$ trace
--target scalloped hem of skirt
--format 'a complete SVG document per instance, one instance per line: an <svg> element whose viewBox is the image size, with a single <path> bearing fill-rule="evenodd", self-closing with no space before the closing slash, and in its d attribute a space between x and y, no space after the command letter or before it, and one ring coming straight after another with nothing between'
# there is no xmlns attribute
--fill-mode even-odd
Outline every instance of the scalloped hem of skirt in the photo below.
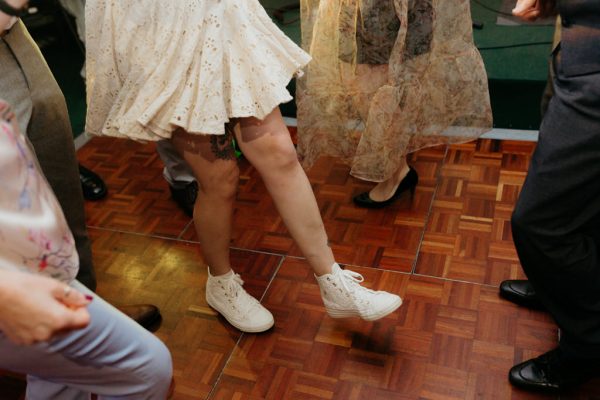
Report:
<svg viewBox="0 0 600 400"><path fill-rule="evenodd" d="M178 129L186 130L187 133L201 135L225 135L225 124L235 119L253 117L262 120L281 104L287 103L295 99L285 88L279 96L273 96L273 100L264 104L260 109L269 109L267 113L258 111L247 113L236 113L223 118L220 130L192 131L188 130L183 126L171 121L168 124L168 130L163 126L141 123L138 119L136 128L121 128L117 127L109 128L103 128L100 133L88 132L90 135L99 136L105 136L129 139L140 142L157 141L171 138L173 133ZM289 82L297 73L293 73L287 82Z"/></svg>

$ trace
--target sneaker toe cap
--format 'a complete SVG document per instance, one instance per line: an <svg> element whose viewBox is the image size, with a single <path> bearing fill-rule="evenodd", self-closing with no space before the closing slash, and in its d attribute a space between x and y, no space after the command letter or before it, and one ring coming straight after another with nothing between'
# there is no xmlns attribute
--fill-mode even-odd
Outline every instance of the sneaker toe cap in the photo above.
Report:
<svg viewBox="0 0 600 400"><path fill-rule="evenodd" d="M380 292L377 297L376 301L377 305L372 311L369 316L365 317L366 321L367 320L373 321L384 317L393 312L397 309L402 305L402 299L397 295L385 292Z"/></svg>
<svg viewBox="0 0 600 400"><path fill-rule="evenodd" d="M271 312L265 308L261 306L260 309L253 313L250 320L245 322L248 327L245 331L248 332L262 332L267 330L271 328L274 324L274 318Z"/></svg>

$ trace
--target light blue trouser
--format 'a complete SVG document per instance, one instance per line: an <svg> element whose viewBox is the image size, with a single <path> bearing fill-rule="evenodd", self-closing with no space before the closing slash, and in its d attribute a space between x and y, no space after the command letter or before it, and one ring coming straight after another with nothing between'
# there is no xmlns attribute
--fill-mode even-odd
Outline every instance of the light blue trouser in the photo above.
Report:
<svg viewBox="0 0 600 400"><path fill-rule="evenodd" d="M99 399L165 400L172 379L172 363L169 351L160 340L79 283L75 281L70 285L87 294L93 295L94 299L88 307L91 317L91 324L84 329L72 332L55 338L48 343L42 343L32 346L19 346L12 344L0 331L0 368L27 374L27 400L81 400L90 398L90 393L96 393Z"/></svg>

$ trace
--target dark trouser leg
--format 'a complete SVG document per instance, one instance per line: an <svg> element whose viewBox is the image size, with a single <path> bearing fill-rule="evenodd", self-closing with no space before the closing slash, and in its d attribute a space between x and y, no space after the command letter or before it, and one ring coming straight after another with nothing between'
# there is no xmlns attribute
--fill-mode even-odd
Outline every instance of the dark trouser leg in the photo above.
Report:
<svg viewBox="0 0 600 400"><path fill-rule="evenodd" d="M542 96L540 107L541 114L541 118L543 119L548 109L549 103L553 95L553 85L552 83L553 79L553 75L551 67L548 74L548 80L544 89Z"/></svg>
<svg viewBox="0 0 600 400"><path fill-rule="evenodd" d="M600 74L565 78L558 67L555 82L555 95L551 102L540 131L540 139L532 160L527 178L513 215L512 224L514 241L523 267L541 301L551 313L562 330L561 349L570 356L596 358L600 357L600 137Z"/></svg>
<svg viewBox="0 0 600 400"><path fill-rule="evenodd" d="M551 99L554 93L553 81L554 79L554 71L552 65L552 61L549 59L548 79L544 90L540 106L542 120L546 113ZM561 18L557 17L557 21L555 25L555 31L553 39L553 50L557 46L560 41L561 29L560 19Z"/></svg>
<svg viewBox="0 0 600 400"><path fill-rule="evenodd" d="M11 96L20 101L27 97L31 103L29 121L25 124L20 121L20 126L26 126L26 133L34 148L42 170L60 203L75 240L80 260L80 270L77 279L91 289L95 291L96 281L92 261L91 246L85 225L84 204L73 139L65 101L62 93L37 47L23 26L19 21L3 39L8 46L3 46L2 51L12 53L14 61L2 66L2 73L0 86L4 89L1 96L8 95L7 101L11 102ZM19 77L24 85L14 86L14 82L6 81L5 76ZM22 90L28 90L27 96L18 96L10 90ZM19 119L28 115L18 115L21 108L18 104L14 104ZM11 70L5 72L4 67Z"/></svg>

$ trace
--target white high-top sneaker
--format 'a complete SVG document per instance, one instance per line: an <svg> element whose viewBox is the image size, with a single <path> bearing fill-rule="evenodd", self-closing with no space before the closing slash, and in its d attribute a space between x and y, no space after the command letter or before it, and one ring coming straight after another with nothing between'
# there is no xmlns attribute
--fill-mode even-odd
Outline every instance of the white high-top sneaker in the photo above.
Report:
<svg viewBox="0 0 600 400"><path fill-rule="evenodd" d="M365 279L360 274L352 271L341 269L336 262L332 268L332 273L323 275L316 278L320 287L321 294L327 313L333 318L341 318L357 316L368 321L373 321L381 318L396 310L402 303L400 296L383 291L374 291L363 287L359 284Z"/></svg>
<svg viewBox="0 0 600 400"><path fill-rule="evenodd" d="M206 288L206 299L208 304L217 311L232 325L241 331L251 333L262 332L271 328L274 324L274 320L273 316L266 308L261 305L259 301L247 293L242 286L243 282L239 274L235 274L233 271L221 276L212 276L209 270Z"/></svg>

